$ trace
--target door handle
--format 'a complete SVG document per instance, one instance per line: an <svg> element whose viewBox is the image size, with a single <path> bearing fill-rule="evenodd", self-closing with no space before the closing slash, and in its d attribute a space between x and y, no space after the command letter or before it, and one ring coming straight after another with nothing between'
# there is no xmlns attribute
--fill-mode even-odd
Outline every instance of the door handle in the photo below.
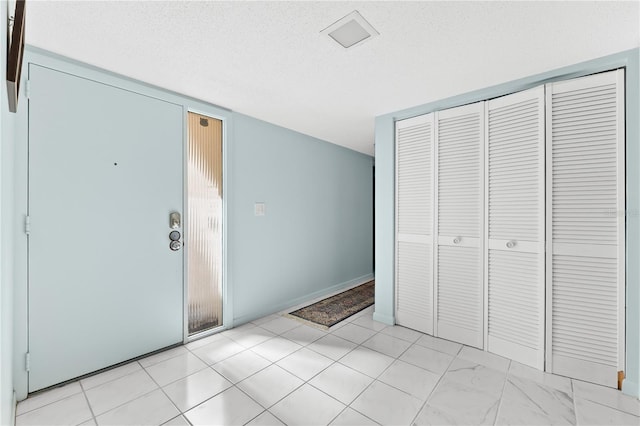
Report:
<svg viewBox="0 0 640 426"><path fill-rule="evenodd" d="M170 228L173 229L177 229L181 227L181 217L180 213L176 212L171 212L170 215L169 219L170 223Z"/></svg>
<svg viewBox="0 0 640 426"><path fill-rule="evenodd" d="M181 228L181 217L180 213L176 212L170 213L169 221L170 229L173 229L169 234L170 243L169 246L172 251L179 251L182 247L181 237L182 237L181 233L178 228Z"/></svg>
<svg viewBox="0 0 640 426"><path fill-rule="evenodd" d="M507 242L506 245L507 248L512 248L516 246L516 241L514 240Z"/></svg>

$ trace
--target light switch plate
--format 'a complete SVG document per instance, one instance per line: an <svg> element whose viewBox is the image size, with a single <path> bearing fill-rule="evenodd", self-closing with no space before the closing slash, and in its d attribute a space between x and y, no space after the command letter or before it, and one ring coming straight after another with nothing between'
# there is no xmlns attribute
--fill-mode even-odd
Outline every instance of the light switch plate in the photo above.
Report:
<svg viewBox="0 0 640 426"><path fill-rule="evenodd" d="M266 207L264 202L256 202L254 206L254 212L255 216L264 216L266 212Z"/></svg>

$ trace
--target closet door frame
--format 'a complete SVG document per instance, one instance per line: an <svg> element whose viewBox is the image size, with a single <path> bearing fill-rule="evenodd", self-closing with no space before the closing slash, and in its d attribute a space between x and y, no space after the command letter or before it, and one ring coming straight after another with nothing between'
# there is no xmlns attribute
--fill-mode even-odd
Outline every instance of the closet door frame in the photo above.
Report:
<svg viewBox="0 0 640 426"><path fill-rule="evenodd" d="M481 296L485 299L486 284L484 280L484 253L485 235L483 230L485 219L485 210L484 206L486 189L484 185L485 176L486 122L485 124L486 102L485 100L434 112L433 167L433 258L432 262L433 268L433 335L439 337L441 333L438 329L438 252L440 244L458 247L470 247L477 248L480 254L478 265L478 275L481 279ZM479 206L480 210L478 216L479 232L478 237L471 240L467 237L456 243L451 236L440 238L439 231L439 120L442 116L459 115L461 111L479 112L479 120L481 144L479 148L480 180ZM482 350L486 349L486 341L484 330L486 300L482 300L481 305L481 312L477 321L481 325L482 331L480 336L481 342L477 347ZM469 344L467 341L462 344Z"/></svg>
<svg viewBox="0 0 640 426"><path fill-rule="evenodd" d="M616 181L617 196L616 205L618 244L616 248L618 281L618 355L618 371L625 371L626 357L626 190L626 138L625 71L624 67L617 69L567 80L560 80L556 83L581 87L580 81L584 78L599 78L605 82L610 73L616 72L616 104L622 107L623 111L617 110L616 122L618 145L616 163L617 176ZM552 219L553 211L553 182L552 178L546 178L546 215L549 219L546 231L546 340L545 350L546 356L545 371L553 373L553 269L553 223ZM552 176L553 157L552 130L552 92L551 88L554 83L547 83L545 87L545 115L546 129L545 140L547 153L546 158L546 176ZM597 255L597 252L587 252L586 255Z"/></svg>
<svg viewBox="0 0 640 426"><path fill-rule="evenodd" d="M539 243L518 241L516 246L508 250L510 251L531 253L537 251L541 268L537 291L538 295L540 319L541 325L537 343L541 349L538 357L525 365L535 364L538 369L544 369L546 349L545 345L546 337L546 302L545 287L546 269L545 238L547 234L546 225L546 209L545 205L546 197L546 176L545 172L546 158L546 130L545 89L542 85L530 89L506 95L502 97L486 101L485 107L484 176L485 193L484 204L484 237L485 245L483 253L484 257L484 333L485 347L489 351L489 249L501 249L511 240L498 240L490 241L489 228L489 182L490 176L489 165L489 102L499 105L503 103L507 105L514 103L513 98L519 98L523 100L532 99L531 92L541 90L542 102L538 126L539 135L542 139L540 146L538 175L539 201L541 205L538 210L538 227L540 239ZM513 349L505 347L506 351ZM502 356L506 356L503 352Z"/></svg>
<svg viewBox="0 0 640 426"><path fill-rule="evenodd" d="M435 212L434 191L434 165L435 125L434 121L435 113L429 113L414 117L396 121L394 124L394 133L395 145L394 150L395 176L394 189L395 193L394 208L395 217L394 224L394 280L395 284L394 299L394 306L396 323L409 328L413 328L410 324L402 323L402 320L398 321L399 312L398 299L398 294L400 290L399 271L399 243L404 242L426 244L430 247L432 254L435 247L434 242L434 218ZM428 166L430 168L431 196L429 208L431 212L430 235L423 238L417 235L405 234L400 234L399 229L399 186L398 171L399 169L398 140L399 129L405 126L417 125L421 123L430 123L430 162ZM419 331L429 334L434 334L435 318L433 309L435 286L433 270L433 255L427 260L431 262L430 269L431 274L427 278L430 283L430 297L432 304L431 324L423 329L414 328Z"/></svg>

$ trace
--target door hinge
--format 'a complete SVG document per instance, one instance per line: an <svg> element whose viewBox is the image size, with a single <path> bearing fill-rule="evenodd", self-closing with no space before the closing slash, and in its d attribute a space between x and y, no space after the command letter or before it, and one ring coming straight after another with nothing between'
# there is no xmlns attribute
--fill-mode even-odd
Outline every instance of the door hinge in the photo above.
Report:
<svg viewBox="0 0 640 426"><path fill-rule="evenodd" d="M621 371L618 371L617 376L618 386L618 390L622 390L622 385L625 378L625 373L622 369Z"/></svg>
<svg viewBox="0 0 640 426"><path fill-rule="evenodd" d="M25 218L25 231L26 235L30 235L31 229L30 215L29 217L28 214Z"/></svg>
<svg viewBox="0 0 640 426"><path fill-rule="evenodd" d="M28 373L30 370L30 353L27 352L25 355L25 369Z"/></svg>
<svg viewBox="0 0 640 426"><path fill-rule="evenodd" d="M30 99L30 80L27 80L25 86L25 94L27 99Z"/></svg>

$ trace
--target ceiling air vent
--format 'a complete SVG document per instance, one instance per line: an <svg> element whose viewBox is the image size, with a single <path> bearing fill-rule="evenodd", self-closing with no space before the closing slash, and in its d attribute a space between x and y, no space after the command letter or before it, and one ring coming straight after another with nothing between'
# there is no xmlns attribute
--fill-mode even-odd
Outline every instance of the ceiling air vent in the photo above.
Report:
<svg viewBox="0 0 640 426"><path fill-rule="evenodd" d="M362 43L380 34L363 18L358 11L354 11L332 24L320 32L323 34L327 34L344 48L349 48Z"/></svg>

